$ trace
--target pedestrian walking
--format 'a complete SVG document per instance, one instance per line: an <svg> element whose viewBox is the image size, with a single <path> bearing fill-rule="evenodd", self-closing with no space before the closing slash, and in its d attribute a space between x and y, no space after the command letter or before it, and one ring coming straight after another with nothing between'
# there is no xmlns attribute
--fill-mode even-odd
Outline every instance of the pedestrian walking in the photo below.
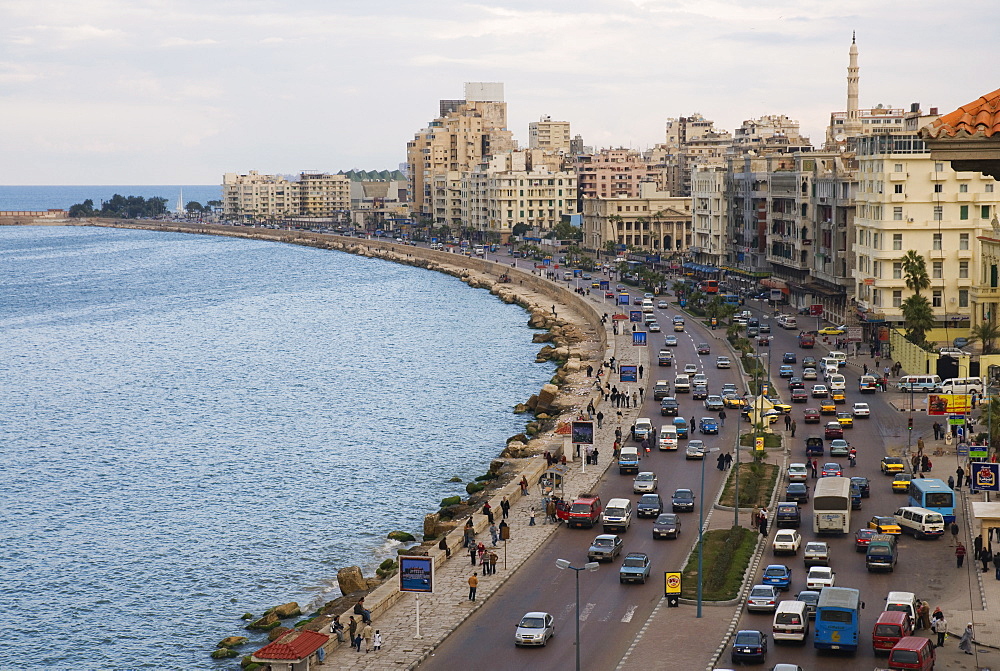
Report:
<svg viewBox="0 0 1000 671"><path fill-rule="evenodd" d="M361 635L364 640L365 646L365 653L369 653L371 651L373 635L374 635L374 630L371 624L369 623L364 626ZM360 651L360 645L359 647L359 653Z"/></svg>
<svg viewBox="0 0 1000 671"><path fill-rule="evenodd" d="M792 420L791 425L791 431L790 436L794 438L797 426L797 422L796 420Z"/></svg>
<svg viewBox="0 0 1000 671"><path fill-rule="evenodd" d="M528 496L528 482L525 476L522 476L520 483L520 490L522 496Z"/></svg>
<svg viewBox="0 0 1000 671"><path fill-rule="evenodd" d="M639 406L639 401L638 394L635 390L634 392L633 390L631 399L632 405L631 407L635 407L638 408Z"/></svg>
<svg viewBox="0 0 1000 671"><path fill-rule="evenodd" d="M489 555L489 564L491 576L496 574L496 566L498 559L498 553L491 551Z"/></svg>
<svg viewBox="0 0 1000 671"><path fill-rule="evenodd" d="M491 536L492 546L496 547L499 536L496 525L490 523L489 530Z"/></svg>
<svg viewBox="0 0 1000 671"><path fill-rule="evenodd" d="M644 387L639 387L638 391L639 393L639 399L640 403L644 402Z"/></svg>
<svg viewBox="0 0 1000 671"><path fill-rule="evenodd" d="M382 646L383 638L379 630L375 630L373 638L373 651L380 651Z"/></svg>
<svg viewBox="0 0 1000 671"><path fill-rule="evenodd" d="M929 603L925 600L919 602L918 609L918 616L921 629L931 629L930 608Z"/></svg>
<svg viewBox="0 0 1000 671"><path fill-rule="evenodd" d="M643 378L644 369L643 365L640 364L638 367L638 378L641 379Z"/></svg>
<svg viewBox="0 0 1000 671"><path fill-rule="evenodd" d="M503 497L500 504L502 513L502 519L508 519L511 505L507 497Z"/></svg>
<svg viewBox="0 0 1000 671"><path fill-rule="evenodd" d="M587 377L592 377L593 373L593 366L588 364L587 369Z"/></svg>
<svg viewBox="0 0 1000 671"><path fill-rule="evenodd" d="M973 654L973 623L968 623L964 631L958 646L965 654Z"/></svg>
<svg viewBox="0 0 1000 671"><path fill-rule="evenodd" d="M917 441L917 455L923 458L924 454L924 450L925 446L922 436Z"/></svg>
<svg viewBox="0 0 1000 671"><path fill-rule="evenodd" d="M864 363L863 366L863 375L868 375L868 368L867 363Z"/></svg>
<svg viewBox="0 0 1000 671"><path fill-rule="evenodd" d="M727 469L731 468L733 461L733 457L732 453L728 452L726 454L726 467Z"/></svg>
<svg viewBox="0 0 1000 671"><path fill-rule="evenodd" d="M818 463L816 459L813 459L811 463L811 476L814 480L818 478Z"/></svg>
<svg viewBox="0 0 1000 671"><path fill-rule="evenodd" d="M982 572L986 573L989 569L989 564L993 562L994 556L990 548L986 546L982 551L980 555L980 560L982 563Z"/></svg>
<svg viewBox="0 0 1000 671"><path fill-rule="evenodd" d="M784 422L786 431L790 430L791 424L791 418L789 415L785 415L784 418Z"/></svg>
<svg viewBox="0 0 1000 671"><path fill-rule="evenodd" d="M941 615L941 618L932 618L932 629L937 635L937 640L936 647L943 647L947 632L947 621L944 617L939 608L935 610L935 615Z"/></svg>
<svg viewBox="0 0 1000 671"><path fill-rule="evenodd" d="M961 541L959 541L955 551L956 560L958 569L963 567L965 557L967 553L967 550Z"/></svg>
<svg viewBox="0 0 1000 671"><path fill-rule="evenodd" d="M979 560L981 554L983 549L983 539L981 534L974 539L974 559Z"/></svg>
<svg viewBox="0 0 1000 671"><path fill-rule="evenodd" d="M725 469L725 465L726 459L724 454L720 453L717 459L717 469L721 471Z"/></svg>
<svg viewBox="0 0 1000 671"><path fill-rule="evenodd" d="M724 409L719 411L719 416L721 424L724 428L725 424L726 414Z"/></svg>
<svg viewBox="0 0 1000 671"><path fill-rule="evenodd" d="M758 507L754 506L751 515L751 524L753 528L759 528L760 520L760 512Z"/></svg>
<svg viewBox="0 0 1000 671"><path fill-rule="evenodd" d="M471 545L469 548L469 553L472 567L476 565L477 551L476 545Z"/></svg>
<svg viewBox="0 0 1000 671"><path fill-rule="evenodd" d="M766 537L768 532L768 521L765 514L762 513L760 521L759 530L761 535Z"/></svg>
<svg viewBox="0 0 1000 671"><path fill-rule="evenodd" d="M956 471L957 481L957 485L958 489L962 488L964 476L965 476L965 472L963 468L959 466Z"/></svg>
<svg viewBox="0 0 1000 671"><path fill-rule="evenodd" d="M955 486L955 483L954 476L949 475L947 482L950 489L954 490Z"/></svg>
<svg viewBox="0 0 1000 671"><path fill-rule="evenodd" d="M353 615L349 619L348 629L349 637L350 635L351 647L352 649L356 648L358 644L357 632L358 628L358 624Z"/></svg>
<svg viewBox="0 0 1000 671"><path fill-rule="evenodd" d="M468 578L469 591L469 595L468 600L472 601L476 601L476 593L478 585L478 575L475 571L472 576Z"/></svg>
<svg viewBox="0 0 1000 671"><path fill-rule="evenodd" d="M596 416L598 427L598 429L602 428L602 424L603 422L604 416L603 412L599 411L598 412Z"/></svg>
<svg viewBox="0 0 1000 671"><path fill-rule="evenodd" d="M992 561L994 565L995 569L995 579L1000 581L1000 551L994 554Z"/></svg>
<svg viewBox="0 0 1000 671"><path fill-rule="evenodd" d="M940 435L940 425L938 422L934 422L932 426L932 431L934 440L938 440Z"/></svg>

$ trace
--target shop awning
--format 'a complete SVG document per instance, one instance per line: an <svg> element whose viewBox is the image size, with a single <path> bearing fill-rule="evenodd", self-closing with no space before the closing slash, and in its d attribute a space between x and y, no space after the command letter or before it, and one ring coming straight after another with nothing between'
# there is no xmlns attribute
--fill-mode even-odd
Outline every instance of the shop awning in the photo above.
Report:
<svg viewBox="0 0 1000 671"><path fill-rule="evenodd" d="M760 283L763 287L773 289L779 289L784 291L788 291L788 286L786 282L782 280L774 278L765 278L760 281Z"/></svg>
<svg viewBox="0 0 1000 671"><path fill-rule="evenodd" d="M740 268L724 266L720 269L727 272L753 278L765 278L770 276L770 272L766 271L752 271Z"/></svg>

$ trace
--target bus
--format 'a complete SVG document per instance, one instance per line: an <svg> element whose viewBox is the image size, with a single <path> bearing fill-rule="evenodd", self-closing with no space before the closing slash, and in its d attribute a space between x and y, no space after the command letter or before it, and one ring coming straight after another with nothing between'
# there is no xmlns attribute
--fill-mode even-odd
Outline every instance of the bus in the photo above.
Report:
<svg viewBox="0 0 1000 671"><path fill-rule="evenodd" d="M709 294L717 294L719 290L719 284L718 280L703 280L698 286L699 290L704 293Z"/></svg>
<svg viewBox="0 0 1000 671"><path fill-rule="evenodd" d="M818 534L827 533L843 534L850 531L851 502L850 479L843 477L826 477L818 480L813 497L814 520L813 520L814 532Z"/></svg>
<svg viewBox="0 0 1000 671"><path fill-rule="evenodd" d="M923 478L912 478L908 490L909 506L926 508L942 515L947 525L955 521L955 515L954 492L945 482L939 479Z"/></svg>
<svg viewBox="0 0 1000 671"><path fill-rule="evenodd" d="M858 646L860 623L860 611L863 605L860 599L860 593L857 589L838 587L823 587L817 603L815 619L814 648L818 649L856 651Z"/></svg>
<svg viewBox="0 0 1000 671"><path fill-rule="evenodd" d="M739 295L735 294L724 294L721 296L723 301L726 305L736 306L740 305L740 299Z"/></svg>

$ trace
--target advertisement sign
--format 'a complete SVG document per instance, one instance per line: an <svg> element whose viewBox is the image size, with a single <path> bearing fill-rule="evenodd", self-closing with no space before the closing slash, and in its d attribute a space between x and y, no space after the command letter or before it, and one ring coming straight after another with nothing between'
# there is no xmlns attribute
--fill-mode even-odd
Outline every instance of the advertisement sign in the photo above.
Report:
<svg viewBox="0 0 1000 671"><path fill-rule="evenodd" d="M974 463L972 466L971 475L973 482L973 489L989 491L1000 491L1000 464L994 463Z"/></svg>
<svg viewBox="0 0 1000 671"><path fill-rule="evenodd" d="M971 396L967 394L930 394L927 398L927 414L939 416L954 414L963 415L971 412Z"/></svg>
<svg viewBox="0 0 1000 671"><path fill-rule="evenodd" d="M618 305L630 305L630 298L629 294L618 294Z"/></svg>
<svg viewBox="0 0 1000 671"><path fill-rule="evenodd" d="M681 590L681 572L665 572L664 594L667 599L668 607L678 607Z"/></svg>
<svg viewBox="0 0 1000 671"><path fill-rule="evenodd" d="M634 322L639 323L643 322L643 312L640 310L631 310L629 313L630 318L630 322Z"/></svg>
<svg viewBox="0 0 1000 671"><path fill-rule="evenodd" d="M633 332L633 346L646 346L647 342L647 333L643 331L638 332Z"/></svg>
<svg viewBox="0 0 1000 671"><path fill-rule="evenodd" d="M809 312L810 316L818 317L822 317L824 312L824 308L822 304L811 304L809 308Z"/></svg>
<svg viewBox="0 0 1000 671"><path fill-rule="evenodd" d="M770 301L777 302L782 301L784 297L783 291L780 289L770 289Z"/></svg>
<svg viewBox="0 0 1000 671"><path fill-rule="evenodd" d="M761 436L755 438L755 450L760 451L764 451L765 448L764 443L764 438Z"/></svg>
<svg viewBox="0 0 1000 671"><path fill-rule="evenodd" d="M625 382L637 382L638 376L636 365L619 365L619 373L620 381Z"/></svg>
<svg viewBox="0 0 1000 671"><path fill-rule="evenodd" d="M847 340L850 342L860 342L863 340L862 333L862 327L858 326L852 326L847 328Z"/></svg>
<svg viewBox="0 0 1000 671"><path fill-rule="evenodd" d="M434 573L433 558L425 556L399 556L399 592L415 592L432 593L434 585Z"/></svg>
<svg viewBox="0 0 1000 671"><path fill-rule="evenodd" d="M606 280L601 280L599 283L601 289L605 291L609 290L610 288L610 281Z"/></svg>
<svg viewBox="0 0 1000 671"><path fill-rule="evenodd" d="M594 442L594 423L591 421L572 421L572 443L577 444L592 445Z"/></svg>

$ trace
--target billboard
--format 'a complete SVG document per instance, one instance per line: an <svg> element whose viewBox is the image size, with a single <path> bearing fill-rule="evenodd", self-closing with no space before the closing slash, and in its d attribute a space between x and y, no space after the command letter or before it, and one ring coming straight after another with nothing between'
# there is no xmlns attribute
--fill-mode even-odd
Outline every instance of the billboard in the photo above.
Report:
<svg viewBox="0 0 1000 671"><path fill-rule="evenodd" d="M633 346L646 346L647 342L647 333L642 331L638 331L632 333L633 339Z"/></svg>
<svg viewBox="0 0 1000 671"><path fill-rule="evenodd" d="M858 326L852 326L847 328L847 340L850 342L862 342L863 338L862 331L862 327Z"/></svg>
<svg viewBox="0 0 1000 671"><path fill-rule="evenodd" d="M977 490L996 491L1000 491L1000 464L994 463L986 463L978 462L972 464L970 473L973 480L973 489Z"/></svg>
<svg viewBox="0 0 1000 671"><path fill-rule="evenodd" d="M425 556L401 556L397 557L399 562L399 577L400 581L399 588L400 592L415 592L432 593L434 585L434 573L433 558Z"/></svg>
<svg viewBox="0 0 1000 671"><path fill-rule="evenodd" d="M954 414L964 415L971 412L971 396L967 394L932 394L927 396L927 414L939 416Z"/></svg>
<svg viewBox="0 0 1000 671"><path fill-rule="evenodd" d="M811 304L809 308L809 312L810 316L822 317L824 313L824 306L821 304Z"/></svg>
<svg viewBox="0 0 1000 671"><path fill-rule="evenodd" d="M572 443L592 445L594 442L594 429L592 421L572 421Z"/></svg>
<svg viewBox="0 0 1000 671"><path fill-rule="evenodd" d="M642 310L631 310L629 313L629 318L630 322L634 322L639 323L643 322L644 317Z"/></svg>
<svg viewBox="0 0 1000 671"><path fill-rule="evenodd" d="M618 305L630 305L630 297L628 293L624 294L618 294Z"/></svg>
<svg viewBox="0 0 1000 671"><path fill-rule="evenodd" d="M637 382L638 374L637 365L619 365L619 373L620 381L625 382Z"/></svg>

